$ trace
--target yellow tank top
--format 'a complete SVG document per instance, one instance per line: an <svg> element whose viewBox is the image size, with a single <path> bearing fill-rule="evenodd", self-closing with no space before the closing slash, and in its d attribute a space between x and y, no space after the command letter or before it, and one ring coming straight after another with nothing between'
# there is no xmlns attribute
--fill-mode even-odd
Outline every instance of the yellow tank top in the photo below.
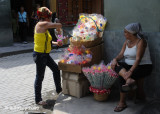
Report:
<svg viewBox="0 0 160 114"><path fill-rule="evenodd" d="M50 34L48 30L44 33L37 33L35 29L34 38L34 51L41 53L50 53L51 49L51 45L52 37Z"/></svg>

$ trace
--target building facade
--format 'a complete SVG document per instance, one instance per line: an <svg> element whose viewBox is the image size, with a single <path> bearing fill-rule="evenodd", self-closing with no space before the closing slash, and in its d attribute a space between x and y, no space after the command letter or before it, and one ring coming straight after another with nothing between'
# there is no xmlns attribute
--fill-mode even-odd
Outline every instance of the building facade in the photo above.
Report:
<svg viewBox="0 0 160 114"><path fill-rule="evenodd" d="M45 6L49 7L50 6L49 4L49 0L0 0L0 12L1 10L0 17L0 47L5 46L9 46L13 44L13 39L14 41L13 37L12 24L12 20L11 11L13 11L17 13L19 10L20 6L24 6L30 20L30 18L36 4L40 4L41 6Z"/></svg>
<svg viewBox="0 0 160 114"><path fill-rule="evenodd" d="M13 18L12 19L13 13L13 12L17 14L17 13L19 10L20 6L24 6L25 10L26 11L30 22L31 22L31 17L32 13L35 9L36 4L40 4L40 6L45 6L51 9L52 12L56 12L59 19L61 23L65 26L66 24L67 28L69 24L71 30L76 23L77 23L79 15L79 13L102 13L103 15L103 0L0 0L1 11L2 11L0 15L1 22L0 23L1 27L0 25L1 32L0 30L0 46L7 46L12 45L13 41L19 41L21 40L17 37L13 38L12 24ZM28 31L29 35L31 33L32 35L32 27L30 26ZM30 41L34 41L32 37L28 37L29 42ZM18 37L18 33L17 31L17 35ZM15 22L15 17L14 20ZM11 15L12 13L12 17ZM32 25L31 23L30 25Z"/></svg>
<svg viewBox="0 0 160 114"><path fill-rule="evenodd" d="M153 1L147 0L115 0L104 0L104 12L105 18L106 16L108 20L108 24L106 29L104 38L105 46L105 59L106 63L111 61L120 51L125 40L124 33L124 27L128 24L134 22L140 22L142 26L143 31L147 37L147 39L151 55L151 57L153 64L153 70L151 75L146 78L145 79L144 87L146 95L149 98L159 98L160 94L160 89L159 91L160 85L160 35L160 9L159 4L160 6L160 1L158 0L151 0Z"/></svg>
<svg viewBox="0 0 160 114"><path fill-rule="evenodd" d="M10 4L10 0L0 0L0 12L1 10L0 17L0 46L5 46L12 45L13 41L12 29L11 20L11 11Z"/></svg>

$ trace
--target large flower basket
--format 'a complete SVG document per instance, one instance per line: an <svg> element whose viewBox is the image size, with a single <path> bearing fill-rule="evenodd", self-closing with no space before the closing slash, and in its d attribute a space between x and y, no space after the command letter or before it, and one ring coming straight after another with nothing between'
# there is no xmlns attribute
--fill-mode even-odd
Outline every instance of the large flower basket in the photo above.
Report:
<svg viewBox="0 0 160 114"><path fill-rule="evenodd" d="M64 39L62 39L62 41L64 45L68 44L69 37L68 39L68 37Z"/></svg>
<svg viewBox="0 0 160 114"><path fill-rule="evenodd" d="M70 39L70 45L73 46L81 47L82 45L86 47L87 48L93 47L99 45L102 41L103 40L102 37L96 38L95 40L91 41L82 41L84 40L78 41L72 40L72 36Z"/></svg>

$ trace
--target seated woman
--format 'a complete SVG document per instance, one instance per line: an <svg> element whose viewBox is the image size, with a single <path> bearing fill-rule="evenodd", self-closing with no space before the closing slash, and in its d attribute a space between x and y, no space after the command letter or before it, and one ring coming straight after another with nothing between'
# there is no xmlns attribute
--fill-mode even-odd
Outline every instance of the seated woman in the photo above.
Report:
<svg viewBox="0 0 160 114"><path fill-rule="evenodd" d="M136 80L140 78L144 77L150 74L152 70L152 63L150 57L149 49L146 41L142 33L142 29L140 24L138 23L132 23L128 25L127 25L124 30L124 36L126 37L126 41L125 41L121 50L117 57L114 58L111 65L112 69L116 71L120 76L119 77L120 96L120 100L117 106L114 110L114 111L119 112L127 108L127 105L125 100L126 96L126 91L127 93L130 89L134 89L136 88L135 81ZM125 62L117 62L122 59L125 58Z"/></svg>

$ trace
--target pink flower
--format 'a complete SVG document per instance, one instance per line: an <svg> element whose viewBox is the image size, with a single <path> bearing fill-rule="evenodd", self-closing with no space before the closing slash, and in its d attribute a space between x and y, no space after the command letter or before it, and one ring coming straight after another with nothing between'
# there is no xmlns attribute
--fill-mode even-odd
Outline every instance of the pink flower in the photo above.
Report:
<svg viewBox="0 0 160 114"><path fill-rule="evenodd" d="M62 40L58 39L57 42L62 42Z"/></svg>

